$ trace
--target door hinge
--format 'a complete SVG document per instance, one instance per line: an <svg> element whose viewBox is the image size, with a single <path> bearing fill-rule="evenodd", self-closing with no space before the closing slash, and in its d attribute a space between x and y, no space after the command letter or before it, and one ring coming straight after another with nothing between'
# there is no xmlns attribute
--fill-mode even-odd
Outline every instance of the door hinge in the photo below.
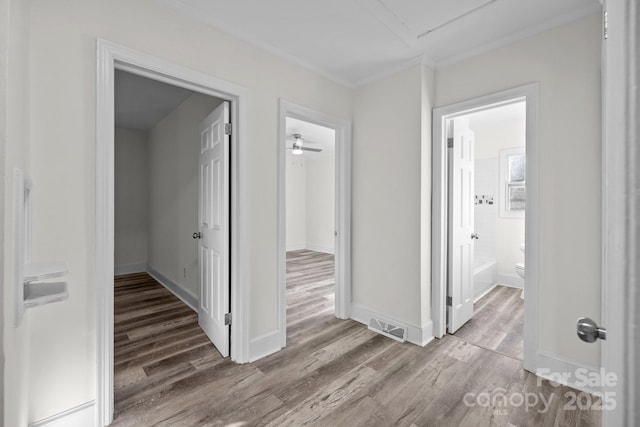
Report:
<svg viewBox="0 0 640 427"><path fill-rule="evenodd" d="M452 307L453 305L452 297L451 296L447 296L446 299L446 305Z"/></svg>
<svg viewBox="0 0 640 427"><path fill-rule="evenodd" d="M454 146L454 137L453 139L452 137L447 139L447 147L449 148L453 148Z"/></svg>
<svg viewBox="0 0 640 427"><path fill-rule="evenodd" d="M232 321L232 314L230 313L226 313L224 317L224 324L227 325L231 325Z"/></svg>
<svg viewBox="0 0 640 427"><path fill-rule="evenodd" d="M605 11L603 17L603 36L606 41L608 38L608 20L607 11Z"/></svg>
<svg viewBox="0 0 640 427"><path fill-rule="evenodd" d="M230 123L225 123L225 135L231 135L232 133L232 124Z"/></svg>

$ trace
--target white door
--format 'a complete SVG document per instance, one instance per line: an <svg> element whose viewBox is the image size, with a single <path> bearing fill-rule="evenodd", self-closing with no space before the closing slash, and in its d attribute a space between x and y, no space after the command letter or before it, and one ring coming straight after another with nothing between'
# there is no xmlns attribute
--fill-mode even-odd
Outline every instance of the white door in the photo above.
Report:
<svg viewBox="0 0 640 427"><path fill-rule="evenodd" d="M225 325L225 316L229 311L229 284L230 244L229 211L230 204L229 177L230 138L226 131L229 120L229 102L224 102L200 124L199 189L199 243L200 295L198 311L199 324L223 357L229 356L229 325Z"/></svg>
<svg viewBox="0 0 640 427"><path fill-rule="evenodd" d="M468 118L455 118L449 129L453 132L448 135L453 141L453 147L449 149L449 223L447 311L448 319L448 331L452 334L471 318L473 314L473 282L474 234L474 133L468 128Z"/></svg>

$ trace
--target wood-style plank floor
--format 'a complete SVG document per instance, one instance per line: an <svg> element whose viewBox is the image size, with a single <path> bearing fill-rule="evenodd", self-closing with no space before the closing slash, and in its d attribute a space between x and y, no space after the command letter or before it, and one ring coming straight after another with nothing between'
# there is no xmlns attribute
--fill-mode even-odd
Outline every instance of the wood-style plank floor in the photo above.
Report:
<svg viewBox="0 0 640 427"><path fill-rule="evenodd" d="M524 302L520 297L522 290L498 285L474 304L474 317L455 332L454 336L476 346L521 360L523 359L523 336L524 314Z"/></svg>
<svg viewBox="0 0 640 427"><path fill-rule="evenodd" d="M571 389L552 385L523 370L518 359L450 335L432 342L423 348L407 343L402 344L375 333L355 321L335 319L331 304L329 278L302 266L302 259L312 263L317 260L324 272L333 274L326 255L296 252L289 255L287 308L288 314L288 346L281 351L251 364L239 365L220 357L197 327L196 315L146 275L118 277L116 289L116 417L113 426L299 426L303 425L330 426L600 426L600 412L585 410L565 410ZM489 407L477 398L484 393L502 393L517 403L518 396L539 398L534 406L505 404L499 399ZM314 316L312 306L319 310Z"/></svg>

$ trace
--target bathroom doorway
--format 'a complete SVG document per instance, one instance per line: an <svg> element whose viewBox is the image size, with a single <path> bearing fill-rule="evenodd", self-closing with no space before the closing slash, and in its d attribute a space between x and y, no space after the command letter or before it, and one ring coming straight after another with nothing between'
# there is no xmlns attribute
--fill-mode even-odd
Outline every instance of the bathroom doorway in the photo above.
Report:
<svg viewBox="0 0 640 427"><path fill-rule="evenodd" d="M446 120L448 139L449 225L449 245L447 298L451 301L459 300L458 307L448 306L447 332L465 341L520 360L523 358L525 223L526 191L526 100L516 100L511 103L506 103ZM468 269L469 277L463 277L461 269Z"/></svg>
<svg viewBox="0 0 640 427"><path fill-rule="evenodd" d="M434 336L439 338L448 332L461 339L523 361L525 369L534 370L537 305L537 212L538 208L536 123L537 85L529 85L434 110L433 179L434 186L433 207L432 259Z"/></svg>

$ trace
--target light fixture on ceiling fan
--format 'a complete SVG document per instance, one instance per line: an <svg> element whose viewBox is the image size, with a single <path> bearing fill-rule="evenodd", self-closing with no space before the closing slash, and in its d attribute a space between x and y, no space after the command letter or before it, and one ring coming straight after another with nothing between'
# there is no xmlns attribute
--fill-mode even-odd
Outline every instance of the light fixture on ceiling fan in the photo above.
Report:
<svg viewBox="0 0 640 427"><path fill-rule="evenodd" d="M292 154L295 155L299 155L303 154L303 151L319 152L323 151L320 149L303 147L303 142L302 135L298 133L294 133L296 134L293 134L294 140L292 148Z"/></svg>

